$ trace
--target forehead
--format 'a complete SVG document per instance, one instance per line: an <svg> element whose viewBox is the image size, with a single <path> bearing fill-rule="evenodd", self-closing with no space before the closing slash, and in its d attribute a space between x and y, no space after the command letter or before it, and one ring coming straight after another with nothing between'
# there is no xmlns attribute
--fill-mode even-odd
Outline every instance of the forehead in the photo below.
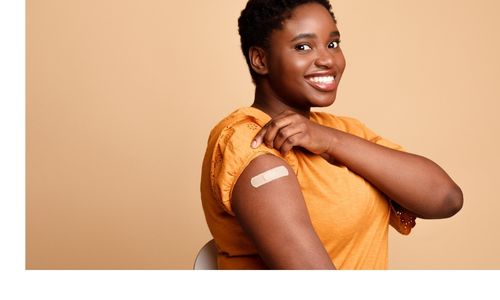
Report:
<svg viewBox="0 0 500 300"><path fill-rule="evenodd" d="M304 4L297 7L292 11L291 17L283 22L283 28L276 33L281 32L281 34L292 37L301 33L314 33L321 37L323 32L327 36L329 36L330 32L338 30L336 25L332 17L327 9L321 5L316 3L307 3L309 4Z"/></svg>

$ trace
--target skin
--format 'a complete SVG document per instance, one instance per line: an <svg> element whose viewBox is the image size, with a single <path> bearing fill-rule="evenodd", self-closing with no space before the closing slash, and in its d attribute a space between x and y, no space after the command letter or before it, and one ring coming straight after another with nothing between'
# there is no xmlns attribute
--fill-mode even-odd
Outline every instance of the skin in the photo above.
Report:
<svg viewBox="0 0 500 300"><path fill-rule="evenodd" d="M335 269L332 262L314 230L296 177L292 169L280 158L270 155L264 155L253 160L240 176L233 189L232 207L242 227L253 240L262 259L270 269ZM251 186L250 181L252 177L280 165L285 166L288 170L289 176L282 177L256 188Z"/></svg>
<svg viewBox="0 0 500 300"><path fill-rule="evenodd" d="M263 143L285 154L296 146L321 156L329 162L339 162L367 180L391 199L421 218L447 218L457 213L463 205L462 191L439 165L424 157L387 148L335 129L323 126L309 120L310 108L332 105L335 100L338 84L345 68L345 60L342 52L335 42L339 39L337 26L326 9L318 4L313 3L301 5L295 8L290 19L285 21L281 30L274 31L270 37L270 49L252 47L249 52L252 67L260 76L256 82L255 100L252 106L265 112L273 118L257 133L251 146L255 148ZM286 162L275 156L265 155L253 160L240 176L233 190L233 209L243 228L253 240L266 264L272 269L335 269L334 265L313 229L296 177ZM250 186L250 178L278 165L285 165L289 170L290 175L271 182L257 189ZM335 88L319 89L310 84L310 74L320 74L335 75ZM305 33L305 37L294 39Z"/></svg>

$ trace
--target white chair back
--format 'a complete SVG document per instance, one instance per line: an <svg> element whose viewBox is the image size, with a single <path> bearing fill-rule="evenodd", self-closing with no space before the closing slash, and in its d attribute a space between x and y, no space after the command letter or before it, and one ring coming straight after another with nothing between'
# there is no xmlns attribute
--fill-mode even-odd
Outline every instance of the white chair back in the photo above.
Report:
<svg viewBox="0 0 500 300"><path fill-rule="evenodd" d="M212 239L203 246L198 253L194 263L193 270L218 270L217 263L217 250L214 239Z"/></svg>

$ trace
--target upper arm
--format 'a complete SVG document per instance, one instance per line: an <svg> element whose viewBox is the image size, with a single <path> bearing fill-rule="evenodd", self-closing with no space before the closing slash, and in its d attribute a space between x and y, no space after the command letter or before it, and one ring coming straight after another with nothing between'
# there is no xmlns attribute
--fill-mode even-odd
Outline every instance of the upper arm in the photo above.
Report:
<svg viewBox="0 0 500 300"><path fill-rule="evenodd" d="M262 258L269 268L276 269L331 269L335 268L323 245L314 230L296 177L293 171L285 161L273 155L263 155L252 160L239 177L234 187L231 200L233 210L242 227L254 242ZM271 181L256 188L252 186L251 179L259 174L278 166L285 166L288 171L288 175Z"/></svg>

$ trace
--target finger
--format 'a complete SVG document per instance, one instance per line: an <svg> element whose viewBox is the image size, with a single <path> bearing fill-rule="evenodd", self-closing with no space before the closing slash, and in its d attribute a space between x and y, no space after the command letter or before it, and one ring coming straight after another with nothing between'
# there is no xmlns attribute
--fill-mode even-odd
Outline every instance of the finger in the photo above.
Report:
<svg viewBox="0 0 500 300"><path fill-rule="evenodd" d="M269 122L269 125L267 130L263 137L263 143L264 143L270 148L274 148L274 141L278 132L283 128L289 126L292 122L293 121L289 118L284 117L286 118L278 119L273 119L273 120Z"/></svg>
<svg viewBox="0 0 500 300"><path fill-rule="evenodd" d="M251 147L255 149L256 148L261 145L262 141L263 141L263 137L265 134L269 125L269 122L263 126L255 136L253 140L252 139Z"/></svg>
<svg viewBox="0 0 500 300"><path fill-rule="evenodd" d="M261 145L264 141L264 137L269 129L270 125L277 121L287 117L295 113L291 111L283 111L268 122L264 125L258 133L257 133L252 141L251 146L252 148L256 148Z"/></svg>
<svg viewBox="0 0 500 300"><path fill-rule="evenodd" d="M294 146L298 146L301 139L302 132L299 132L295 134L288 137L283 143L279 149L280 152L283 156L287 154Z"/></svg>
<svg viewBox="0 0 500 300"><path fill-rule="evenodd" d="M252 148L256 148L260 146L264 142L268 147L272 148L272 144L270 141L269 131L272 127L276 126L276 123L282 123L283 117L286 117L286 115L282 113L275 117L265 124L262 128L255 136L252 142ZM272 134L274 134L275 129ZM266 139L267 136L267 141Z"/></svg>
<svg viewBox="0 0 500 300"><path fill-rule="evenodd" d="M297 134L302 132L303 131L301 126L296 126L296 124L292 123L290 123L290 124L280 129L276 135L276 136L273 142L273 145L275 149L280 150L283 144L290 137Z"/></svg>

